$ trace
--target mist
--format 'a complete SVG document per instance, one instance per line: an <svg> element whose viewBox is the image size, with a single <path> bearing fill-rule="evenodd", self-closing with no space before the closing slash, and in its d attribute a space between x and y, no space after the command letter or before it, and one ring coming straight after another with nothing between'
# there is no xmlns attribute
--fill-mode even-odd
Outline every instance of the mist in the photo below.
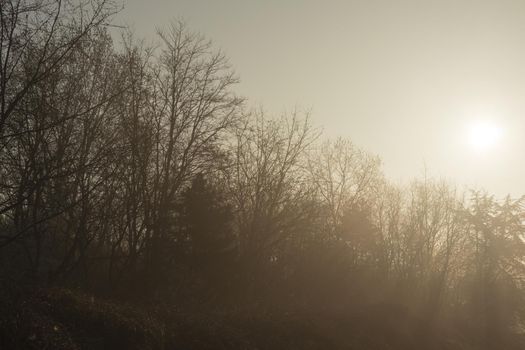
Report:
<svg viewBox="0 0 525 350"><path fill-rule="evenodd" d="M525 9L518 1L332 2L324 6L311 2L152 2L97 0L5 0L0 6L0 349L524 349L525 198L523 192L521 93L522 21Z"/></svg>

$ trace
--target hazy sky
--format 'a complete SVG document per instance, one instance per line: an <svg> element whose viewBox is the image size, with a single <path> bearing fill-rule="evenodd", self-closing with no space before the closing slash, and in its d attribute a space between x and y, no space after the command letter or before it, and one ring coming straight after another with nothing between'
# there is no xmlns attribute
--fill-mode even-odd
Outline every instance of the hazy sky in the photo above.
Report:
<svg viewBox="0 0 525 350"><path fill-rule="evenodd" d="M125 0L125 10L117 18L118 22L133 25L138 35L153 39L156 27L161 27L174 18L183 18L191 28L204 34L225 51L241 80L238 90L254 106L263 105L268 112L279 113L297 106L312 110L314 122L325 130L325 135L348 137L359 146L382 157L385 172L392 180L403 182L422 174L425 166L430 174L448 179L460 185L480 186L499 196L509 193L516 197L525 194L525 0L443 0L429 1L363 0L359 1L251 0ZM476 121L488 119L502 129L502 138L496 146L485 151L474 150L467 143L468 125Z"/></svg>

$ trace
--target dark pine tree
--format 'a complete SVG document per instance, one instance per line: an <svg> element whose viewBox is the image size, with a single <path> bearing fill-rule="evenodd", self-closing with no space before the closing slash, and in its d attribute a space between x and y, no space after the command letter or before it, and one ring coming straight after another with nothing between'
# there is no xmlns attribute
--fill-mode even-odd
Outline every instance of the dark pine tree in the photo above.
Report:
<svg viewBox="0 0 525 350"><path fill-rule="evenodd" d="M180 228L189 245L188 254L191 266L198 273L207 278L219 277L225 266L234 256L235 241L232 234L231 223L233 217L231 206L225 201L224 196L219 189L208 182L203 174L198 174L194 178L190 186L183 192L180 205Z"/></svg>

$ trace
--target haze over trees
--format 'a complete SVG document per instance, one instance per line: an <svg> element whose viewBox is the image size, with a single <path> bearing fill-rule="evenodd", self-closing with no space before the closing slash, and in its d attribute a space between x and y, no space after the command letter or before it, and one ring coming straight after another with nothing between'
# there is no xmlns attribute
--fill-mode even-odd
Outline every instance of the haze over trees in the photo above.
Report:
<svg viewBox="0 0 525 350"><path fill-rule="evenodd" d="M311 122L308 114L297 110L275 117L249 108L249 103L233 91L238 79L224 54L182 22L172 22L158 32L159 46L151 47L124 29L117 41L110 34L111 17L119 9L112 1L6 0L0 2L0 282L6 318L1 317L0 345L9 348L102 348L188 348L356 348L517 349L523 346L525 254L524 198L498 200L483 191L460 192L453 185L424 176L407 186L394 185L382 174L380 159L345 139L328 140ZM89 318L106 317L93 312L81 295L127 300L161 320L143 325L148 316L137 316L148 335L135 342L136 333L105 333ZM236 321L218 332L235 340L224 345L199 343L188 335L203 329L202 323L177 324L172 317L180 309L217 320L250 319L249 332ZM37 290L35 311L11 307ZM70 302L90 310L72 321ZM38 308L43 299L57 304L58 311ZM257 333L282 336L266 344ZM118 313L107 300L97 308ZM46 335L60 330L65 332L59 340ZM37 314L42 323L23 324ZM226 333L237 326L242 335ZM165 310L150 311L153 303Z"/></svg>

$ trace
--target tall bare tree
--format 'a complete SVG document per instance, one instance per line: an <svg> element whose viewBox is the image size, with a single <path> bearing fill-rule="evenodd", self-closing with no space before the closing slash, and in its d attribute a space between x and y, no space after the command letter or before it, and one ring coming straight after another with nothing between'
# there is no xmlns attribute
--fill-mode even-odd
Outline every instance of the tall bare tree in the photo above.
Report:
<svg viewBox="0 0 525 350"><path fill-rule="evenodd" d="M183 22L173 22L167 30L158 32L162 44L154 62L150 104L154 119L154 128L153 133L154 145L149 203L145 216L149 249L149 258L153 261L159 256L158 250L165 246L164 242L170 234L170 218L176 199L184 185L192 175L206 168L214 158L219 140L229 128L236 123L243 100L234 93L232 88L238 81L226 58L222 52L213 49L211 42L200 35L189 31ZM157 262L152 262L156 271L159 267Z"/></svg>
<svg viewBox="0 0 525 350"><path fill-rule="evenodd" d="M310 125L308 117L301 119L297 111L280 119L266 119L263 112L253 114L237 132L232 151L234 159L229 175L229 187L235 203L240 249L242 254L253 259L269 258L269 254L276 245L281 243L295 233L312 213L308 204L312 199L312 189L307 180L305 169L305 152L317 137L317 133Z"/></svg>

